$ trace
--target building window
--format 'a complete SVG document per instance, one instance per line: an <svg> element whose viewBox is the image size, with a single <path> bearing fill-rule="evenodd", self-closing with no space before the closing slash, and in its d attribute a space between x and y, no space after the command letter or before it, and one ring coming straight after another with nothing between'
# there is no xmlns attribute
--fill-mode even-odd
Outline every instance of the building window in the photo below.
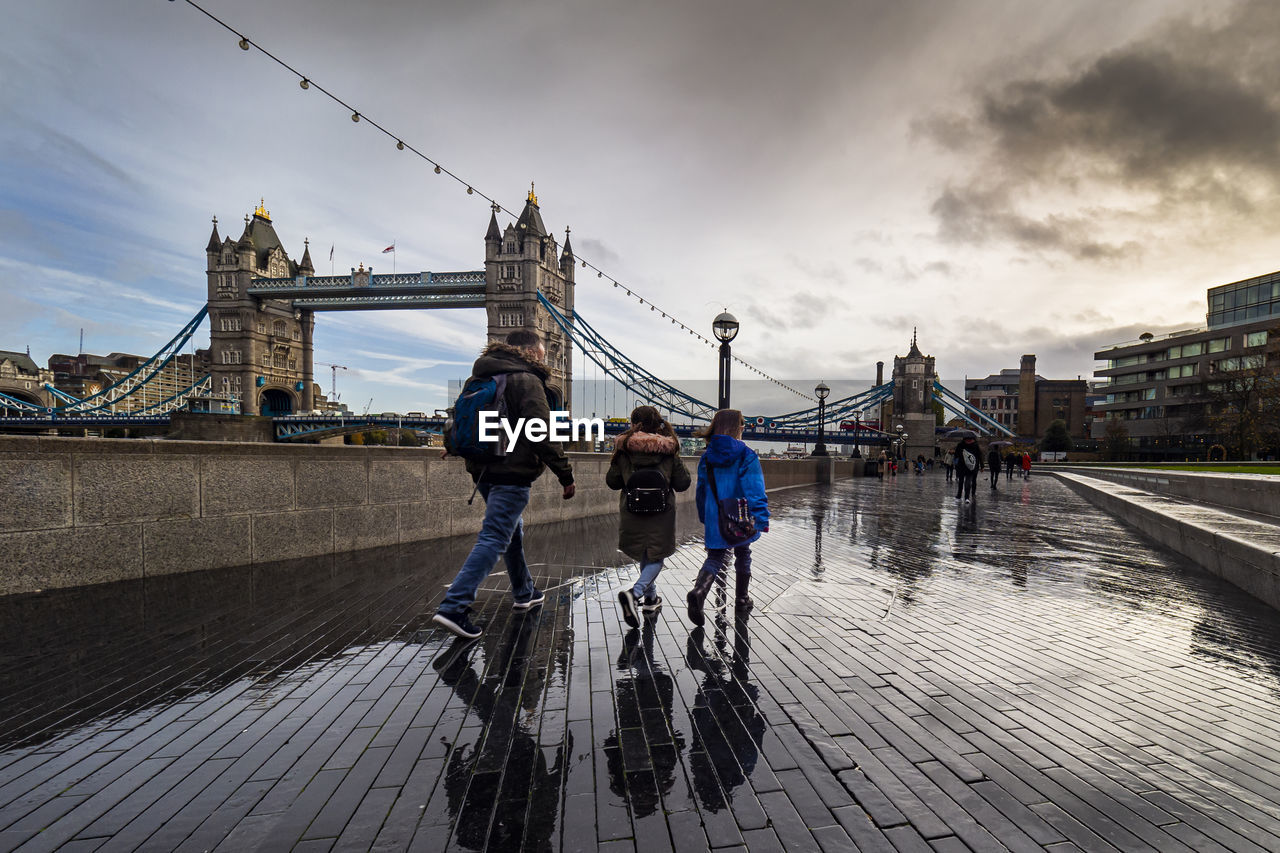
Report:
<svg viewBox="0 0 1280 853"><path fill-rule="evenodd" d="M222 351L222 364L241 364L241 352L236 349L227 349Z"/></svg>
<svg viewBox="0 0 1280 853"><path fill-rule="evenodd" d="M521 327L524 325L522 312L500 312L498 316L498 325L501 327Z"/></svg>
<svg viewBox="0 0 1280 853"><path fill-rule="evenodd" d="M1248 333L1246 333L1244 346L1251 347L1265 345L1267 341L1268 335L1266 330Z"/></svg>
<svg viewBox="0 0 1280 853"><path fill-rule="evenodd" d="M220 325L222 331L241 331L241 320L239 316L229 316L221 318Z"/></svg>
<svg viewBox="0 0 1280 853"><path fill-rule="evenodd" d="M1210 353L1224 352L1230 348L1230 337L1210 339L1207 343L1207 351Z"/></svg>
<svg viewBox="0 0 1280 853"><path fill-rule="evenodd" d="M505 243L504 252L508 254L514 254L516 251L516 243L513 241L509 241Z"/></svg>
<svg viewBox="0 0 1280 853"><path fill-rule="evenodd" d="M265 334L266 330L266 327L264 323L259 322L256 327L259 334Z"/></svg>

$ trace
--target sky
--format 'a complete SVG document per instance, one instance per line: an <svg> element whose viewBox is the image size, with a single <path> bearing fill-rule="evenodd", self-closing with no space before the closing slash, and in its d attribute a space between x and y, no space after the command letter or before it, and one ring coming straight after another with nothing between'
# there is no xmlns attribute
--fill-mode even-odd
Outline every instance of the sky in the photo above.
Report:
<svg viewBox="0 0 1280 853"><path fill-rule="evenodd" d="M572 228L573 249L615 279L703 333L726 307L742 321L734 352L770 374L809 391L814 381L871 380L877 362L907 352L913 331L948 382L1013 368L1029 352L1046 378L1089 377L1095 351L1139 335L1204 326L1206 288L1280 269L1280 5L1272 2L1022 2L667 0L475 0L423 3L416 0L198 0L213 14L483 192L518 212L532 180L549 230ZM397 271L482 269L488 204L314 90L181 0L53 0L6 6L8 36L0 48L0 349L25 350L42 364L54 353L85 351L155 353L205 302L205 253L213 216L233 239L261 197L293 259L309 238L318 274L361 264L390 273L392 241ZM445 405L448 381L464 377L485 336L482 311L319 313L316 336L317 379L328 393L334 362L340 398L357 410L427 411ZM716 353L588 272L575 290L578 312L643 367L673 381L715 379ZM807 401L784 394L778 405L803 408Z"/></svg>

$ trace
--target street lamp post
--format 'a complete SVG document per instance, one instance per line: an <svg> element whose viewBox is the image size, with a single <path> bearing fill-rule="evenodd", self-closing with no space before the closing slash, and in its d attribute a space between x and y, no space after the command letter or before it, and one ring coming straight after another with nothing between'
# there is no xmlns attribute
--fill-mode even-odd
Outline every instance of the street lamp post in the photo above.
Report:
<svg viewBox="0 0 1280 853"><path fill-rule="evenodd" d="M900 459L902 458L902 450L904 446L903 442L905 437L903 424L897 424L894 428L897 434L897 438L896 442L897 446L896 454L895 458Z"/></svg>
<svg viewBox="0 0 1280 853"><path fill-rule="evenodd" d="M819 402L818 438L812 456L827 456L828 452L825 445L825 401L831 390L825 383L820 381L814 390Z"/></svg>
<svg viewBox="0 0 1280 853"><path fill-rule="evenodd" d="M862 458L860 450L860 425L861 413L858 409L853 412L855 426L854 430L855 434L855 442L852 455L852 458Z"/></svg>
<svg viewBox="0 0 1280 853"><path fill-rule="evenodd" d="M722 410L730 407L730 377L731 355L730 342L735 338L739 328L739 323L734 316L726 311L718 315L713 322L713 331L716 337L721 343L719 350L719 375L718 408Z"/></svg>

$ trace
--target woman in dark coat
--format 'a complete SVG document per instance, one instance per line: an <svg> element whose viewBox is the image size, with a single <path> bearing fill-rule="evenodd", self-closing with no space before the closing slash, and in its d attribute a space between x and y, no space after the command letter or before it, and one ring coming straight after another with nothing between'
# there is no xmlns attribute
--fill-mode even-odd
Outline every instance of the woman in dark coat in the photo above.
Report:
<svg viewBox="0 0 1280 853"><path fill-rule="evenodd" d="M639 626L639 612L656 612L662 601L656 593L655 581L663 566L663 560L675 552L676 508L673 492L684 492L691 486L691 477L679 454L680 444L672 428L653 406L639 406L631 414L631 427L617 439L606 481L609 488L623 491L620 500L619 550L640 563L640 576L633 586L618 593L624 619L632 627ZM665 510L639 512L628 509L628 492L634 492L637 485L646 480L666 483ZM644 500L656 498L653 494L633 506L644 509ZM653 472L662 475L658 481ZM633 480L638 471L642 475Z"/></svg>
<svg viewBox="0 0 1280 853"><path fill-rule="evenodd" d="M988 452L988 467L990 470L990 485L992 489L997 489L1002 461L1000 451L997 446L990 446Z"/></svg>

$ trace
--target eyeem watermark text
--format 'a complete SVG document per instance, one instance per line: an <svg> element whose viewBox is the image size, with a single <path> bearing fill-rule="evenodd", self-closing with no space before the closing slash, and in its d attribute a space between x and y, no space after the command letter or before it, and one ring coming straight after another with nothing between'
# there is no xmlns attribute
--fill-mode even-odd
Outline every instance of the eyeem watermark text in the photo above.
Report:
<svg viewBox="0 0 1280 853"><path fill-rule="evenodd" d="M479 413L479 441L486 443L499 442L504 433L507 439L507 453L512 452L521 434L530 442L554 441L559 442L586 440L604 441L604 420L600 418L570 418L569 412L561 410L553 411L549 420L537 418L518 418L513 424L509 419L500 417L498 412L485 410Z"/></svg>

